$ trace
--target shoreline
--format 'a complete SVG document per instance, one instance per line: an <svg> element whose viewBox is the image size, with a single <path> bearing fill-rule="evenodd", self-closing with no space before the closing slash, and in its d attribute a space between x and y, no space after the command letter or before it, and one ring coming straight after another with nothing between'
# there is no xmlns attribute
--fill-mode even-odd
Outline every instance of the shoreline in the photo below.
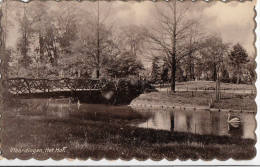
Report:
<svg viewBox="0 0 260 167"><path fill-rule="evenodd" d="M256 111L248 110L240 110L230 109L226 109L210 108L206 106L189 106L185 106L185 104L181 106L179 105L170 105L172 106L165 105L161 105L143 104L129 104L128 106L134 109L172 109L172 110L176 109L188 111L197 111L206 110L212 112L228 112L245 113L256 113Z"/></svg>
<svg viewBox="0 0 260 167"><path fill-rule="evenodd" d="M165 109L170 110L168 109L175 110L173 109L192 111L201 110L205 110L215 112L225 112L248 113L256 113L256 105L255 107L248 104L245 106L240 105L249 101L251 102L249 103L255 103L254 99L250 98L248 98L248 95L238 95L246 98L239 99L242 97L240 97L235 99L232 103L236 102L235 106L225 98L221 99L219 103L214 103L213 107L209 107L208 102L210 101L210 97L213 95L209 93L205 95L204 91L204 96L200 94L197 93L191 97L184 97L188 99L187 100L183 100L183 96L188 96L186 95L192 93L190 92L177 92L174 94L169 94L165 92L157 91L159 92L155 92L147 93L142 94L133 100L128 106L132 107L134 109Z"/></svg>

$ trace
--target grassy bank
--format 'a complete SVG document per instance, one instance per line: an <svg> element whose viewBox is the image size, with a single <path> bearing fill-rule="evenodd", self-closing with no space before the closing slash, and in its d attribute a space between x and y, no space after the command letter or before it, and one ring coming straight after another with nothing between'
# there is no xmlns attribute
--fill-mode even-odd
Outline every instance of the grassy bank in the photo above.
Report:
<svg viewBox="0 0 260 167"><path fill-rule="evenodd" d="M213 98L214 100L215 94L212 92L184 92L168 93L164 91L160 92L154 92L143 94L138 97L132 101L131 105L136 105L140 104L145 105L161 105L170 106L174 105L181 106L192 106L196 107L203 106L209 106L210 99ZM214 102L212 108L226 109L241 110L251 110L256 111L255 95L250 95L234 94L222 93L221 96L221 100L218 102Z"/></svg>
<svg viewBox="0 0 260 167"><path fill-rule="evenodd" d="M211 89L211 90L215 89L216 85L216 82L212 81L190 81L186 82L177 82L176 84L176 88L185 88L187 87L191 89L202 89L200 90L207 89ZM224 90L255 90L255 86L253 85L247 84L243 84L225 83L221 82L221 86L220 88Z"/></svg>
<svg viewBox="0 0 260 167"><path fill-rule="evenodd" d="M214 90L216 86L216 82L212 81L188 81L186 82L176 82L176 90L180 89L197 90L195 89L202 90ZM221 82L221 87L219 87L223 90L256 90L255 85L247 84L243 84L225 83ZM157 84L156 87L169 87L169 84Z"/></svg>

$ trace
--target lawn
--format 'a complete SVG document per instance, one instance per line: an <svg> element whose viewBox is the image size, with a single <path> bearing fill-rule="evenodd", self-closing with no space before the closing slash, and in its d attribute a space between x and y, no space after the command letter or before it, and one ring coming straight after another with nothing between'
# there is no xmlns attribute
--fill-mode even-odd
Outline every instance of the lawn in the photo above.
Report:
<svg viewBox="0 0 260 167"><path fill-rule="evenodd" d="M186 82L176 82L176 90L180 89L197 90L195 89L202 90L214 90L216 86L216 82L212 81L188 81ZM226 90L256 90L255 85L249 84L241 84L225 83L221 83L221 89ZM170 84L168 84L163 85L166 86ZM159 87L159 85L156 85L156 87ZM161 86L163 86L162 84Z"/></svg>
<svg viewBox="0 0 260 167"><path fill-rule="evenodd" d="M140 104L149 106L150 105L159 105L170 106L175 105L180 106L203 107L208 107L211 100L211 98L215 100L215 96L214 92L193 91L185 92L178 92L174 93L163 91L157 91L159 92L154 92L142 94L131 102L131 105L136 105ZM212 108L223 109L244 110L249 110L256 111L255 95L248 94L242 95L244 94L239 94L221 93L221 98L219 102L214 102Z"/></svg>

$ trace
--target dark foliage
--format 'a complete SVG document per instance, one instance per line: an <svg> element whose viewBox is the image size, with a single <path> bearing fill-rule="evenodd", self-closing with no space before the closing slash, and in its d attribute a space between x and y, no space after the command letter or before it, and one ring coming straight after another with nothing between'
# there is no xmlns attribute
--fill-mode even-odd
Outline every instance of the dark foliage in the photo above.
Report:
<svg viewBox="0 0 260 167"><path fill-rule="evenodd" d="M245 49L244 49L239 43L235 45L234 44L233 49L229 55L230 63L233 67L235 72L237 81L236 80L237 85L239 83L241 79L239 78L241 78L242 70L244 69L243 65L249 62L248 55Z"/></svg>

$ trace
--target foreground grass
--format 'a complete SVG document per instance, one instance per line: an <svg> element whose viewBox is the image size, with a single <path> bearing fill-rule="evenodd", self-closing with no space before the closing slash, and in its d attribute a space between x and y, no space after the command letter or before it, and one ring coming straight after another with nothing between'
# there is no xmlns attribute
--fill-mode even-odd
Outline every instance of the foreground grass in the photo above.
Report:
<svg viewBox="0 0 260 167"><path fill-rule="evenodd" d="M169 106L173 105L190 106L208 106L211 98L215 99L214 98L215 95L214 92L178 92L174 93L160 92L150 92L152 93L148 93L140 95L140 96L133 100L131 104L135 105L138 104L143 104L151 105L149 104L158 105L164 105ZM249 110L256 111L255 95L249 95L235 94L221 93L221 100L218 102L214 102L213 106L211 107L216 108L224 109L243 110Z"/></svg>
<svg viewBox="0 0 260 167"><path fill-rule="evenodd" d="M241 159L251 159L256 155L255 144L255 140L224 136L200 135L165 131L139 128L129 126L132 122L141 121L147 117L135 112L128 111L124 113L116 112L107 112L89 113L84 111L72 112L67 116L61 117L55 117L48 114L49 111L38 112L38 110L33 111L29 111L24 108L15 107L4 110L3 121L4 126L1 138L2 140L2 151L5 157L9 159L18 157L22 159L34 158L41 159L45 159L51 157L55 159L72 158L78 158L85 159L90 157L94 159L108 158L109 159L116 159L120 158L129 160L135 158L142 160L149 158L156 160L164 158L172 160L177 158L184 159L199 159L197 158L210 159L216 158L224 160L228 158ZM66 147L65 152L32 153L28 152L16 153L9 151L12 147L20 149L30 148L33 149L56 148L61 148Z"/></svg>

